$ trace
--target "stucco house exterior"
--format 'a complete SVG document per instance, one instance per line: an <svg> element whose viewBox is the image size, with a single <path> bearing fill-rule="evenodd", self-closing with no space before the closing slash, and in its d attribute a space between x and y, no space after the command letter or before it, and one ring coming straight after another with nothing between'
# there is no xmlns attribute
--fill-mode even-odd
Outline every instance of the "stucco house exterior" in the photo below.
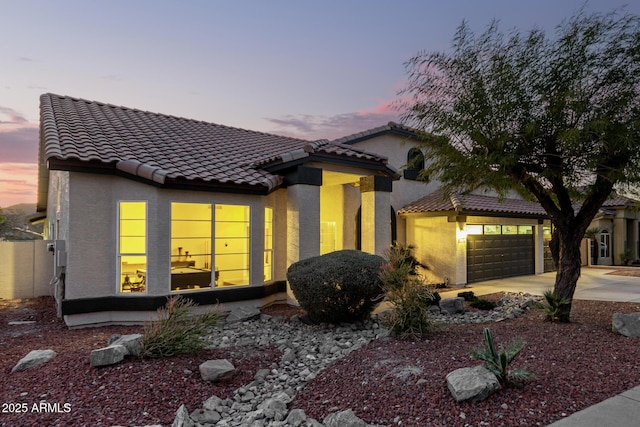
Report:
<svg viewBox="0 0 640 427"><path fill-rule="evenodd" d="M70 326L110 323L142 322L171 295L183 294L202 305L221 303L227 309L238 303L259 306L291 299L286 283L287 266L301 259L342 249L357 249L381 255L393 241L414 245L417 258L430 268L425 272L430 282L460 285L487 279L539 273L553 269L548 249L551 227L547 215L538 204L513 197L500 201L494 195L480 190L468 195L442 196L437 180L423 180L418 176L425 160L412 130L393 123L333 141L308 141L148 112L54 94L41 95L41 124L39 156L38 211L46 215L45 238L55 240L55 264L58 280L56 295L65 322ZM633 246L632 258L638 256L638 217L628 201L614 199L596 220L600 235L610 233L608 257L599 257L598 263L615 263L617 251Z"/></svg>
<svg viewBox="0 0 640 427"><path fill-rule="evenodd" d="M319 141L311 142L51 94L41 95L38 210L46 213L46 238L56 241L56 270L59 275L57 295L65 321L70 326L106 323L140 322L149 319L149 312L164 304L168 295L186 294L199 305L221 303L228 307L235 303L262 305L287 297L286 268L295 261L332 250L355 247L354 219L344 214L361 208L361 248L379 254L391 241L391 228L378 225L390 223L390 193L398 172L382 156L346 145Z"/></svg>

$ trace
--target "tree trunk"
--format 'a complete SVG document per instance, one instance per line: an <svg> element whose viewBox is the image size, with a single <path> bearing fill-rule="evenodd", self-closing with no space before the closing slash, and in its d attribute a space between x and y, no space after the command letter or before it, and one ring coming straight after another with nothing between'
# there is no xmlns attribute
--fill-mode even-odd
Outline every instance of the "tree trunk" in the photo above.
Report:
<svg viewBox="0 0 640 427"><path fill-rule="evenodd" d="M559 257L558 266L554 290L557 295L564 298L569 301L569 304L562 306L559 316L559 322L570 322L571 304L581 269L581 256L580 254L581 236L573 227L564 227L556 229L558 231L557 236L559 245L559 249L558 253Z"/></svg>

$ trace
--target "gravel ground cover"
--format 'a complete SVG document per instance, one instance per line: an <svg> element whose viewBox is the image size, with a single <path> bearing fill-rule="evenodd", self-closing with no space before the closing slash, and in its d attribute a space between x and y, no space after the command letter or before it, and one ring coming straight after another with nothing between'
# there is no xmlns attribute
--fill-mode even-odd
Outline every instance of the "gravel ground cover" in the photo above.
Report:
<svg viewBox="0 0 640 427"><path fill-rule="evenodd" d="M545 425L640 384L640 370L637 365L640 355L640 339L620 336L611 332L611 318L615 312L640 312L640 304L575 300L571 324L553 324L542 321L543 311L534 308L521 318L485 325L445 325L435 334L422 341L378 340L352 353L323 371L299 393L290 407L304 409L311 418L322 419L333 411L352 408L357 415L369 423L410 426L494 426ZM119 365L97 369L89 365L89 351L105 346L110 335L140 332L142 328L116 326L70 330L56 318L52 300L48 297L19 302L0 301L0 407L0 426L97 426L154 424L171 425L177 408L182 402L192 411L210 396L229 397L235 389L250 382L258 369L270 367L282 357L275 348L242 347L208 350L198 356L183 356L158 360L127 359ZM520 339L527 343L514 366L525 366L538 376L523 388L505 388L481 403L455 403L447 390L445 376L451 370L476 364L468 351L482 345L482 328L490 326L497 344ZM229 358L240 373L223 384L204 383L200 378L197 365L210 358ZM43 366L12 374L11 369L19 359L34 349L54 349L59 355ZM284 306L264 310L271 315L292 315L300 312ZM27 403L28 412L15 412L9 405ZM34 411L41 401L47 403L43 412ZM30 321L34 324L8 325L11 321Z"/></svg>

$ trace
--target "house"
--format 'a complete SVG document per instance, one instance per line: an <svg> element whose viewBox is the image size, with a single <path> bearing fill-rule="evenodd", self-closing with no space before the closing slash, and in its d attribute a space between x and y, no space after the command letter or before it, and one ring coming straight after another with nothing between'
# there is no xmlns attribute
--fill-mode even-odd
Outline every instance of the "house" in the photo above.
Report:
<svg viewBox="0 0 640 427"><path fill-rule="evenodd" d="M344 214L361 209L361 249L379 253L389 246L391 228L377 225L390 222L390 193L398 172L381 156L352 146L324 141L306 141L51 94L41 95L41 125L37 211L46 213L45 237L56 241L56 270L59 276L57 298L66 323L70 326L106 323L140 322L149 319L149 312L164 304L168 295L185 294L201 305L220 302L227 306L240 302L264 305L286 297L286 270L289 265L303 258L338 249L355 247L354 218Z"/></svg>
<svg viewBox="0 0 640 427"><path fill-rule="evenodd" d="M415 246L415 256L430 269L424 273L434 283L447 283L460 286L478 281L555 271L549 246L552 230L550 218L538 203L523 200L515 193L501 201L494 193L479 189L469 194L445 197L439 190L441 184L435 180L421 179L419 173L426 161L414 134L408 128L392 123L385 126L342 138L337 142L386 156L390 164L403 171L402 177L394 182L390 200L392 209L396 214L393 234L398 241ZM638 201L614 194L604 204L590 226L596 234L589 264L600 265L621 265L621 256L634 261L640 257L640 239Z"/></svg>
<svg viewBox="0 0 640 427"><path fill-rule="evenodd" d="M394 241L414 245L418 259L429 267L429 280L459 285L486 279L539 273L553 269L548 248L552 225L540 205L513 197L500 201L493 194L480 191L445 198L439 191L439 182L420 177L426 160L411 129L393 123L333 141L308 141L51 94L41 95L41 122L37 210L46 216L45 237L54 241L59 308L68 326L145 321L171 295L186 295L200 305L222 303L227 309L237 304L264 305L293 298L286 285L287 266L301 259L342 249L356 249L381 254ZM612 249L597 261L614 263L616 252L633 244L633 258L638 256L638 220L630 206L610 205L599 218L600 234L614 236L600 244Z"/></svg>

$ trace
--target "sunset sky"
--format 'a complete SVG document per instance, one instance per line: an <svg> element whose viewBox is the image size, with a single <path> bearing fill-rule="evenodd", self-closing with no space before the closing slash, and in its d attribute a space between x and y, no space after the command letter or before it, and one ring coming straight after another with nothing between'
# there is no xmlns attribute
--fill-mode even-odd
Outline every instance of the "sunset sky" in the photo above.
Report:
<svg viewBox="0 0 640 427"><path fill-rule="evenodd" d="M527 31L537 26L549 32L583 5L584 0L415 0L378 1L374 0L269 0L223 0L179 1L147 0L67 1L0 0L0 207L36 201L39 95L47 92L238 127L311 139L336 138L378 126L398 118L389 106L405 83L404 61L420 50L447 51L456 30L464 18L475 31L482 31L494 17L500 21L500 28ZM628 2L615 0L591 0L585 5L588 11L607 12ZM625 9L640 15L640 2L636 1Z"/></svg>

